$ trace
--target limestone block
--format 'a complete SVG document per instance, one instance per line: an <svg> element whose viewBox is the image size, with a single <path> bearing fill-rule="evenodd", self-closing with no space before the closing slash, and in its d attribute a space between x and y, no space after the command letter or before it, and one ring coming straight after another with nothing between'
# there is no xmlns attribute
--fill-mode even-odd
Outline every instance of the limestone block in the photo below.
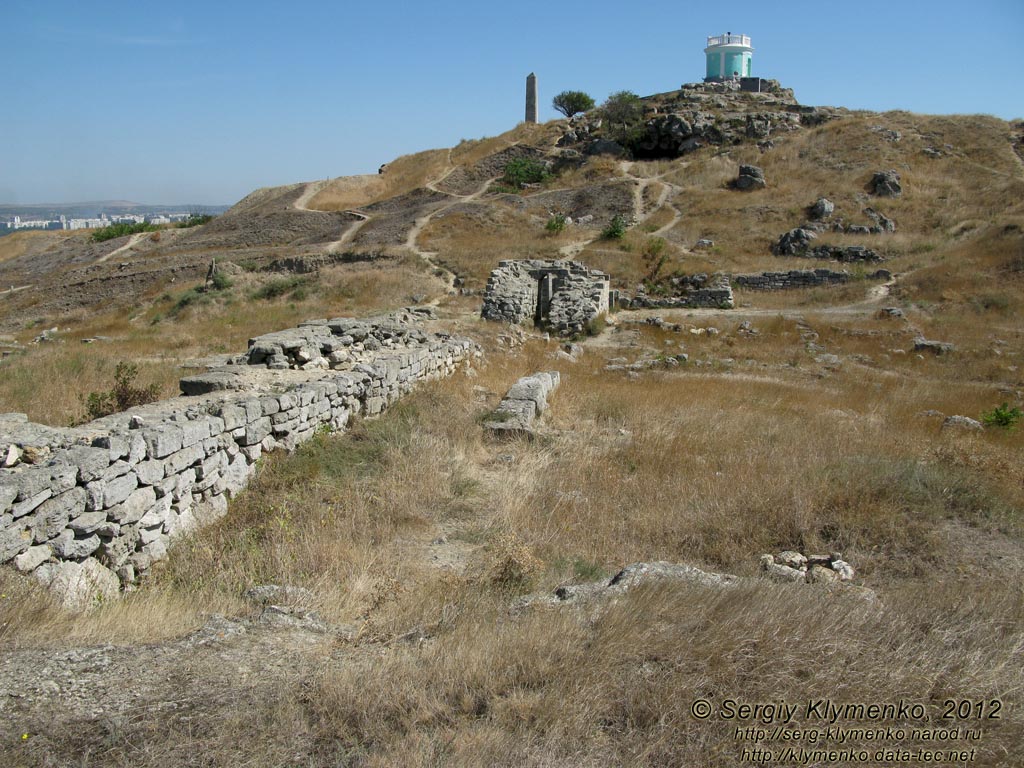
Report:
<svg viewBox="0 0 1024 768"><path fill-rule="evenodd" d="M76 534L81 535L86 535L96 532L101 526L107 522L107 513L103 510L86 512L71 519L67 526Z"/></svg>
<svg viewBox="0 0 1024 768"><path fill-rule="evenodd" d="M15 556L27 550L33 544L33 538L31 530L27 527L18 526L16 527L10 527L0 532L0 562L5 562Z"/></svg>
<svg viewBox="0 0 1024 768"><path fill-rule="evenodd" d="M151 487L147 486L135 490L126 496L122 502L108 509L108 519L123 525L138 521L156 502L156 491Z"/></svg>
<svg viewBox="0 0 1024 768"><path fill-rule="evenodd" d="M201 444L193 444L165 458L164 463L164 471L167 476L177 474L186 468L202 460L205 456L205 452Z"/></svg>
<svg viewBox="0 0 1024 768"><path fill-rule="evenodd" d="M120 583L116 575L93 558L89 558L81 563L71 562L60 563L55 566L49 585L51 591L64 608L70 611L81 612L98 603L116 598L119 593Z"/></svg>
<svg viewBox="0 0 1024 768"><path fill-rule="evenodd" d="M97 550L101 544L100 536L94 534L83 538L76 538L74 532L70 529L65 529L49 542L57 558L68 560L87 557Z"/></svg>
<svg viewBox="0 0 1024 768"><path fill-rule="evenodd" d="M36 543L40 544L56 535L66 527L71 517L85 511L86 492L82 487L76 487L58 496L52 498L44 502L33 515L32 529Z"/></svg>
<svg viewBox="0 0 1024 768"><path fill-rule="evenodd" d="M210 436L210 424L204 418L184 423L180 427L182 435L182 448L188 448L195 445Z"/></svg>
<svg viewBox="0 0 1024 768"><path fill-rule="evenodd" d="M144 430L143 435L147 448L147 453L150 458L157 459L163 458L181 449L183 445L183 437L181 428L173 424L164 423L155 428Z"/></svg>
<svg viewBox="0 0 1024 768"><path fill-rule="evenodd" d="M134 470L141 484L148 485L156 485L165 478L164 462L157 460L148 460L136 464Z"/></svg>
<svg viewBox="0 0 1024 768"><path fill-rule="evenodd" d="M103 506L108 509L117 505L125 501L138 486L138 480L137 476L134 472L133 471L104 484L102 492Z"/></svg>
<svg viewBox="0 0 1024 768"><path fill-rule="evenodd" d="M32 496L14 505L12 509L12 519L18 519L34 511L53 495L51 489L47 488Z"/></svg>
<svg viewBox="0 0 1024 768"><path fill-rule="evenodd" d="M220 417L223 419L225 431L230 431L247 425L246 410L236 405L226 404L220 408Z"/></svg>
<svg viewBox="0 0 1024 768"><path fill-rule="evenodd" d="M172 505L172 498L168 495L156 500L155 502L138 521L139 527L150 527L164 524L170 512Z"/></svg>
<svg viewBox="0 0 1024 768"><path fill-rule="evenodd" d="M69 463L77 466L78 482L85 483L100 477L111 463L108 449L86 446L73 446L66 451L66 458Z"/></svg>
<svg viewBox="0 0 1024 768"><path fill-rule="evenodd" d="M52 548L47 544L29 547L26 551L14 558L15 567L21 572L26 573L34 570L52 557Z"/></svg>
<svg viewBox="0 0 1024 768"><path fill-rule="evenodd" d="M266 417L262 417L247 426L245 431L244 440L244 445L253 445L259 443L266 437L271 434L272 428L272 424L270 418Z"/></svg>

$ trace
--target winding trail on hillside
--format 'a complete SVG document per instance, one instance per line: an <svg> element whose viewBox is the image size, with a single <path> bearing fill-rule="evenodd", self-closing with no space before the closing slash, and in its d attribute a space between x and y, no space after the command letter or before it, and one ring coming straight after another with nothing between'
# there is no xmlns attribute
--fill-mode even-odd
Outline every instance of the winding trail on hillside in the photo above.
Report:
<svg viewBox="0 0 1024 768"><path fill-rule="evenodd" d="M318 211L309 207L310 200L326 186L331 181L329 180L320 180L306 183L305 188L300 196L293 202L293 209L304 212L321 213L323 211Z"/></svg>
<svg viewBox="0 0 1024 768"><path fill-rule="evenodd" d="M136 233L131 235L125 244L96 260L94 263L97 264L103 263L115 256L127 251L133 247L149 233L147 232Z"/></svg>
<svg viewBox="0 0 1024 768"><path fill-rule="evenodd" d="M650 233L653 236L663 237L682 220L682 213L669 197L681 191L680 186L663 178L668 174L676 172L686 165L673 167L659 174L648 177L636 176L632 171L635 162L623 160L619 162L618 167L625 177L636 182L633 192L634 219L637 226L650 219L653 215L666 206L672 211L672 220ZM558 251L561 256L568 259L574 258L591 244L600 240L599 236L577 240L560 247ZM645 211L644 194L647 188L654 182L659 183L662 187L655 202L651 205L649 211Z"/></svg>

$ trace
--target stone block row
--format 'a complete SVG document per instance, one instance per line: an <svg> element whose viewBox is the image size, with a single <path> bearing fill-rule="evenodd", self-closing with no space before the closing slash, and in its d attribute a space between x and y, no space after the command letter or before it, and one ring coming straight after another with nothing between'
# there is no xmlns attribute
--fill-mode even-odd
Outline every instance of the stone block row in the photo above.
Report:
<svg viewBox="0 0 1024 768"><path fill-rule="evenodd" d="M168 545L177 537L224 514L229 498L244 487L262 453L280 448L290 451L321 429L342 430L354 414L375 416L423 380L448 375L476 351L472 341L405 328L400 342L379 351L357 350L360 361L343 370L319 369L301 372L265 367L258 378L243 379L246 390L211 391L143 406L71 429L58 429L32 424L19 414L0 416L0 449L23 458L0 470L0 563L10 561L22 572L32 572L46 584L72 582L81 587L72 602L88 594L88 584L131 583L154 562L166 556ZM320 324L284 332L290 338L318 338ZM365 338L398 338L384 325L372 327ZM331 321L343 334L362 333L356 322Z"/></svg>

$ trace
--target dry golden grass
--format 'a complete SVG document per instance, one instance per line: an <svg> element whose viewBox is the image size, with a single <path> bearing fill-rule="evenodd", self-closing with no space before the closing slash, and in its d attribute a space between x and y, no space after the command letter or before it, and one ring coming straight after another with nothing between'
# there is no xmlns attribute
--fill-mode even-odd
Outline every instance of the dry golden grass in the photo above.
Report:
<svg viewBox="0 0 1024 768"><path fill-rule="evenodd" d="M97 315L85 313L60 318L61 342L35 345L27 343L38 333L38 327L23 332L24 352L4 359L0 369L0 411L26 412L32 421L60 426L79 421L86 415L83 400L89 393L110 390L118 361L136 361L139 365L138 385L157 384L163 398L178 394L178 380L189 372L180 366L190 360L214 354L237 354L245 351L249 337L289 327L314 317L356 316L411 305L413 295L441 290L441 282L426 280L421 260L406 256L401 259L330 267L303 279L296 289L276 299L253 299L254 292L269 283L291 281L291 276L269 273L245 273L235 278L230 290L202 294L178 311L174 310L195 286L183 285L174 292L155 297L135 308L130 316L120 312ZM79 339L98 336L107 338L85 346Z"/></svg>
<svg viewBox="0 0 1024 768"><path fill-rule="evenodd" d="M349 630L350 641L324 642L311 658L295 652L262 687L236 677L217 654L175 673L195 709L140 716L116 727L94 722L51 725L50 750L27 753L0 741L0 756L43 764L86 753L107 765L220 765L734 765L743 762L733 723L691 717L692 700L924 702L935 720L944 699L1002 699L1005 718L987 722L973 765L1011 765L1024 738L1022 702L1024 431L951 432L929 410L975 417L1003 401L1022 406L1020 174L999 121L892 114L850 118L784 138L767 155L743 146L725 156L704 150L680 162L633 164L631 173L681 186L673 201L684 217L670 235L671 270L700 271L809 267L813 262L769 256L769 241L803 220L805 207L824 194L851 220L870 204L897 220L899 232L867 241L888 251L906 321L877 317L864 282L807 292L739 293L735 312L657 312L683 332L630 323L626 314L575 363L555 359L556 343L535 339L513 352L498 341L504 329L475 320L478 298L457 296L441 306L456 328L483 341L488 365L420 389L378 420L359 422L344 436L319 436L290 457L269 457L224 519L177 544L139 593L76 618L59 613L33 582L0 573L0 642L7 648L155 642L191 631L213 610L240 619L253 615L240 594L255 583L284 583L310 589L310 609ZM240 350L246 337L306 319L399 305L422 284L421 262L410 260L327 270L300 295L257 303L246 298L271 277L242 275L231 292L165 317L180 294L140 306L133 321L113 316L76 320L76 333L119 336L105 347L82 347L79 378L123 356L149 357L157 343L173 352L147 376L187 355ZM541 608L509 612L516 595L608 577L630 561L668 560L754 577L761 552L842 552L879 601L807 586L780 586L752 578L730 591L671 585L636 590L599 612ZM544 234L542 221L502 209L463 209L433 219L418 243L477 287L500 258L551 256L569 240ZM479 425L517 376L554 367L563 377L537 439L496 442ZM416 186L456 163L470 164L514 140L547 140L546 127L525 127L509 136L395 161L396 180ZM596 242L580 257L627 285L643 276L645 232L632 231L622 245ZM59 349L40 348L0 368L2 377L24 364L21 379L62 376ZM651 359L686 351L689 365L631 374L604 370L607 358ZM863 196L871 171L890 167L904 175L904 199L883 201ZM744 195L725 188L740 161L764 166L771 189ZM622 172L619 163L599 159L559 179L569 187ZM949 356L916 355L912 350L917 335L957 344ZM263 649L292 650L290 637L253 625ZM952 144L953 156L931 161L920 148ZM700 236L717 240L710 253L683 253ZM894 145L870 128L877 123L904 133ZM744 318L759 332L740 334ZM714 325L718 335L688 333Z"/></svg>
<svg viewBox="0 0 1024 768"><path fill-rule="evenodd" d="M444 149L429 150L400 157L388 163L383 174L339 178L329 182L310 201L310 207L317 210L336 211L362 207L421 188L442 178L446 173L459 166L469 167L490 155L516 143L531 145L551 145L558 135L554 124L532 125L524 123L499 136L477 140L466 140L450 150Z"/></svg>
<svg viewBox="0 0 1024 768"><path fill-rule="evenodd" d="M0 238L0 263L18 258L28 252L35 249L44 248L61 238L80 236L81 233L75 233L59 231L33 231L27 230L13 233Z"/></svg>
<svg viewBox="0 0 1024 768"><path fill-rule="evenodd" d="M352 625L356 641L339 646L313 670L300 664L270 691L222 696L192 716L223 725L216 735L187 731L165 738L139 721L109 749L106 764L122 764L132 741L146 743L145 766L187 762L184 749L201 747L214 764L272 765L284 732L306 765L328 765L347 755L366 765L480 765L735 764L740 747L728 722L693 720L687 707L696 698L802 702L811 697L870 701L1002 698L1007 717L987 724L976 764L997 766L1021 739L1019 645L1024 609L1015 581L1021 569L1021 433L940 434L936 422L915 415L925 407L981 408L990 397L949 373L942 381L856 368L819 379L794 368L646 373L638 380L603 371L602 355L635 354L673 335L643 328L640 347L597 347L575 365L549 359L555 345L535 341L517 355L500 352L490 328L482 330L491 362L473 378L461 376L426 387L376 421L358 423L346 436L318 438L291 457L269 460L223 520L179 544L139 595L73 620L54 613L29 585L0 604L0 626L7 646L148 641L190 630L200 621L194 606L245 616L239 594L256 583L287 583L312 589L312 605L327 619ZM842 551L882 603L808 587L784 587L755 580L727 592L685 586L641 589L599 615L537 608L510 618L507 605L515 593L606 576L630 561L664 559L752 575L761 551ZM552 366L563 370L544 434L536 442L491 442L478 425L516 375ZM694 358L746 344L767 363L800 344L795 320L759 321L762 337L748 341L685 336ZM428 555L438 530L470 551L454 571L433 566ZM810 318L828 348L865 341ZM225 718L226 707L243 706L247 717ZM186 684L202 687L205 673L198 667ZM410 644L397 641L411 632L428 639ZM95 748L87 729L73 738ZM992 573L993 556L1008 570ZM878 320L860 330L885 329Z"/></svg>

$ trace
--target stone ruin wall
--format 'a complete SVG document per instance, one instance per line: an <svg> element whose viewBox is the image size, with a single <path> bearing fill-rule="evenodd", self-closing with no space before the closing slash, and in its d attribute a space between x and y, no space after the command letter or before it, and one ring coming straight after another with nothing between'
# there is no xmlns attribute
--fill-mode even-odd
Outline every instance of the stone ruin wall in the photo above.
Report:
<svg viewBox="0 0 1024 768"><path fill-rule="evenodd" d="M423 332L418 326L422 317L413 309L365 322L346 318L312 321L296 328L251 339L248 351L224 366L182 380L183 397L135 408L73 428L54 428L28 422L22 414L0 414L0 448L11 467L0 469L0 563L12 561L21 572L31 572L59 593L58 581L89 578L93 584L128 584L166 554L172 540L225 514L229 498L245 487L261 454L279 448L291 450L321 429L343 429L354 415L376 415L411 389L416 382L452 374L459 363L479 353L471 340Z"/></svg>
<svg viewBox="0 0 1024 768"><path fill-rule="evenodd" d="M480 316L486 320L518 324L535 320L539 315L542 326L563 335L581 332L590 321L610 308L610 279L604 272L591 269L579 262L563 260L503 260L489 275Z"/></svg>
<svg viewBox="0 0 1024 768"><path fill-rule="evenodd" d="M794 270L782 272L766 272L734 276L733 280L737 287L752 290L783 290L846 283L854 279L854 275L846 271L836 271L822 268L811 270ZM881 269L865 276L868 280L888 280L893 275L887 270Z"/></svg>

